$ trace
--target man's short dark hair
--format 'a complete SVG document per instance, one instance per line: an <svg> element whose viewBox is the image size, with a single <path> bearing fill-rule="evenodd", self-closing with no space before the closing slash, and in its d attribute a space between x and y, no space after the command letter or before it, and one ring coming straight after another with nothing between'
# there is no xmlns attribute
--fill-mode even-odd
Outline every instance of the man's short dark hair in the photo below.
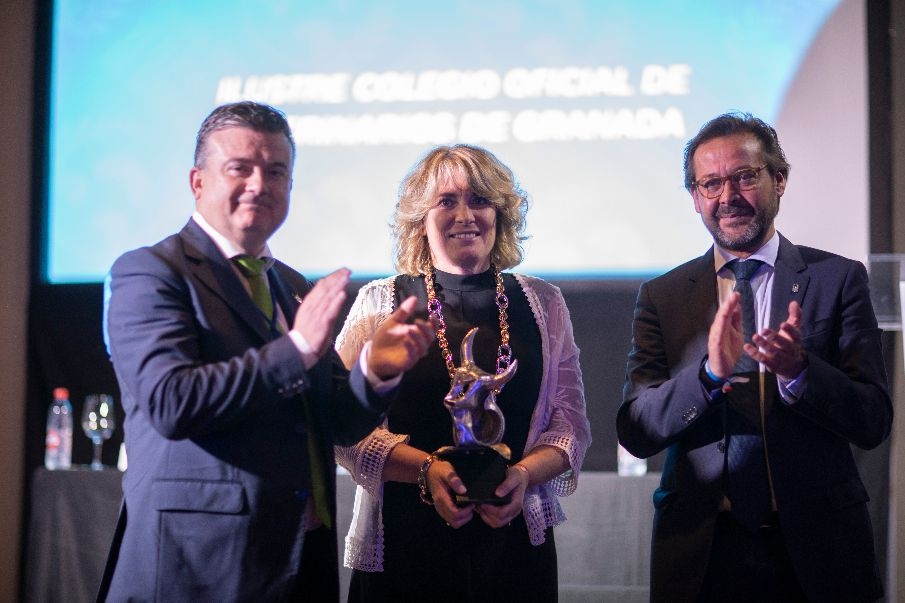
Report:
<svg viewBox="0 0 905 603"><path fill-rule="evenodd" d="M291 130L284 114L279 110L268 105L249 101L243 101L234 103L226 104L217 107L206 117L197 134L194 156L194 167L202 167L206 157L207 143L209 136L216 131L231 127L245 127L256 131L270 133L281 133L285 135L290 144L293 161L295 156L295 145Z"/></svg>
<svg viewBox="0 0 905 603"><path fill-rule="evenodd" d="M700 145L712 139L743 133L750 133L757 137L761 143L764 159L769 170L772 175L780 173L787 178L791 166L786 159L778 139L775 129L760 119L748 113L735 112L721 115L704 124L696 135L686 144L684 154L684 185L688 192L692 190L697 176L694 172L693 159L695 152Z"/></svg>

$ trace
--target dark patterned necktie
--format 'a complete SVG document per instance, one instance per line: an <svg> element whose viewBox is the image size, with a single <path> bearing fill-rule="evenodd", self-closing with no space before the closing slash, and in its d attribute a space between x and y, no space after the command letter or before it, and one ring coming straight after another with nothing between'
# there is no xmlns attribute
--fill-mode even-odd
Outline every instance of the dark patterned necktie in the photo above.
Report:
<svg viewBox="0 0 905 603"><path fill-rule="evenodd" d="M736 282L734 290L740 293L740 302L745 343L750 343L752 336L756 331L756 316L753 290L751 286L750 279L763 263L759 260L735 260L727 264L727 268L734 273ZM739 373L753 372L757 370L757 363L746 354L742 353L734 372Z"/></svg>
<svg viewBox="0 0 905 603"><path fill-rule="evenodd" d="M756 530L767 517L771 507L769 482L760 417L760 387L757 363L743 352L733 372L737 375L747 377L749 382L733 384L733 407L727 408L726 425L728 444L728 491L732 512L737 521L751 531ZM764 262L757 260L735 260L726 265L735 274L736 282L734 290L739 292L745 343L750 343L756 328L754 296L750 281L753 275ZM749 412L742 413L736 408L745 408Z"/></svg>

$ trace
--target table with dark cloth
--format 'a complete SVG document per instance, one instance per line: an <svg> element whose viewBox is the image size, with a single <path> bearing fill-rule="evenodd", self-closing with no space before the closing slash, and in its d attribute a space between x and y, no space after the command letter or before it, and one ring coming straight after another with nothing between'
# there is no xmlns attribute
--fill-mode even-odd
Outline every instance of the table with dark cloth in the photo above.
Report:
<svg viewBox="0 0 905 603"><path fill-rule="evenodd" d="M639 477L622 477L610 472L583 472L576 493L561 500L569 521L556 529L561 603L609 602L630 603L648 601L649 551L653 512L651 496L659 481L658 472ZM77 603L94 600L115 525L121 497L121 472L111 468L93 471L81 467L68 471L36 470L32 477L30 521L27 533L24 601ZM346 474L338 478L338 520L340 551L351 519L355 485ZM351 570L341 568L342 592L346 591Z"/></svg>
<svg viewBox="0 0 905 603"><path fill-rule="evenodd" d="M43 468L36 469L32 476L30 516L26 545L25 584L24 600L38 602L71 602L94 601L115 526L121 499L121 485L122 473L113 467L95 471L83 466L78 466L70 470L49 471Z"/></svg>

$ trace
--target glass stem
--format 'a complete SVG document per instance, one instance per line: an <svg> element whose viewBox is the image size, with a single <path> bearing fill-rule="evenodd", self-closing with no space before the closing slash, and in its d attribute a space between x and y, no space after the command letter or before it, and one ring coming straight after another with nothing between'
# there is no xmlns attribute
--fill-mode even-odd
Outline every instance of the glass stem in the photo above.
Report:
<svg viewBox="0 0 905 603"><path fill-rule="evenodd" d="M93 438L93 460L90 467L94 470L99 470L103 468L102 457L102 452L103 440L99 438Z"/></svg>

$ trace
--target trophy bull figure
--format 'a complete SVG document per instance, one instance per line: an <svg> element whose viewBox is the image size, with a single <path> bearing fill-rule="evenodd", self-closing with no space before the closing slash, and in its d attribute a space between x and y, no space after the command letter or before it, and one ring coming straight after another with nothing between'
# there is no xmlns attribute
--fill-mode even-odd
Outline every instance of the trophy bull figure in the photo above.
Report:
<svg viewBox="0 0 905 603"><path fill-rule="evenodd" d="M444 403L453 418L453 435L456 447L494 446L500 442L504 434L505 420L502 412L496 403L496 395L500 390L515 374L517 367L516 359L500 374L488 373L474 363L472 352L473 339L478 329L473 327L466 335L461 344L461 353L462 365L456 368L448 394L444 397Z"/></svg>

